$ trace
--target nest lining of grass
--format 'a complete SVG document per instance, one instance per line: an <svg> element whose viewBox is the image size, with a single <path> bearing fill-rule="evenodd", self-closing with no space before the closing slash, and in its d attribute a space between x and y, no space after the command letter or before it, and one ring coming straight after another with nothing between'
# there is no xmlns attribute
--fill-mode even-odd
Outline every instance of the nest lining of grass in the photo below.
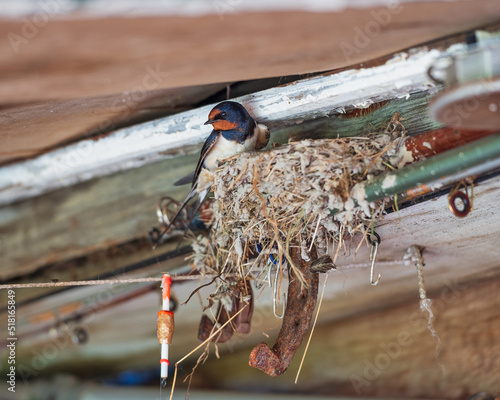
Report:
<svg viewBox="0 0 500 400"><path fill-rule="evenodd" d="M374 222L382 216L387 199L369 203L364 198L364 191L360 184L396 168L404 156L403 137L394 129L390 132L371 134L365 137L312 140L304 140L287 144L269 151L245 153L224 162L214 173L213 189L215 201L213 206L214 220L209 237L198 237L193 244L193 263L201 273L216 274L222 277L235 274L244 280L250 275L262 277L270 267L270 254L277 260L287 260L290 266L294 267L288 253L290 246L300 246L302 258L308 262L313 243L319 256L329 251L334 263L340 251L348 252L351 241L345 240L360 232L363 236L360 246ZM216 291L227 293L227 288L221 286ZM276 260L276 265L281 268L282 263Z"/></svg>

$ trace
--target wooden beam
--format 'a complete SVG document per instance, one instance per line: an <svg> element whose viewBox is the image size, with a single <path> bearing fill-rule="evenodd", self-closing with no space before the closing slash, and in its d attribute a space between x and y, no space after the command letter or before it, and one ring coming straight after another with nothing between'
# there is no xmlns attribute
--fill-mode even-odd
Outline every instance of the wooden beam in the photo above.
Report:
<svg viewBox="0 0 500 400"><path fill-rule="evenodd" d="M45 269L55 272L58 265L69 265L73 257L80 257L144 237L152 226L156 224L155 208L160 198L167 194L181 201L186 194L188 187L176 187L172 185L176 180L195 169L199 147L193 146L176 155L161 161L60 189L40 196L0 207L0 248L7 255L3 258L0 279L7 279ZM438 127L436 122L427 117L428 92L419 92L403 98L377 103L365 109L352 109L343 114L320 118L299 124L273 129L272 142L286 143L289 139L315 138L359 135L386 125L395 113L399 111L408 132L417 133ZM87 264L76 261L80 267L79 276L90 276L95 269L91 262ZM144 254L145 249L137 249L138 253ZM112 261L109 266L117 266ZM100 265L104 271L108 268ZM354 111L358 115L353 118ZM84 272L88 265L89 271Z"/></svg>
<svg viewBox="0 0 500 400"><path fill-rule="evenodd" d="M201 144L211 131L203 125L213 104L207 106L117 131L105 137L80 142L46 154L37 158L0 169L0 205L6 204L42 194L48 191L119 171L144 165L179 154L184 147ZM236 99L245 105L257 120L270 126L271 131L318 118L343 113L353 108L366 108L375 103L395 98L409 97L410 93L428 89L434 85L426 73L428 67L441 53L437 50L422 50L408 57L398 57L383 65L369 69L349 70L332 75L314 77L285 86L271 89ZM272 136L270 141L278 141Z"/></svg>
<svg viewBox="0 0 500 400"><path fill-rule="evenodd" d="M298 385L293 384L299 360L295 359L287 373L280 378L271 378L247 366L250 347L262 341L271 342L279 330L280 322L272 316L271 290L267 289L258 295L251 334L234 336L232 340L218 347L222 359L212 359L196 370L195 383L216 382L219 387L244 389L257 386L288 391L315 391L319 394L334 390L340 394L357 394L351 379L354 374L369 383L357 385L361 395L442 397L458 399L482 390L493 391L497 388L499 343L495 339L499 329L499 303L500 273L496 238L500 236L500 214L495 211L500 188L498 178L476 185L474 209L465 219L455 218L447 209L447 196L412 206L386 216L375 228L382 238L375 270L383 276L376 288L369 285L369 250L362 246L356 256L351 253L339 258L338 270L330 273L317 329ZM125 368L157 367L158 348L153 321L160 303L158 291L146 294L139 299L96 313L90 318L78 322L88 328L92 336L84 351L64 336L58 339L63 345L54 357L48 360L41 374L68 371L87 376L94 376ZM87 287L65 292L19 309L19 334L29 327L29 318L77 302L90 302L109 298L103 287ZM403 264L402 258L408 247L415 244L423 247L424 273L428 296L434 300L435 327L443 345L439 362L435 360L436 345L427 329L426 316L419 310L416 266ZM203 305L194 298L177 311L172 359L180 359L198 344L197 329ZM30 365L34 357L33 350L42 351L55 340L43 332L29 340L19 342L17 364ZM400 353L390 360L390 365L365 376L366 360L370 363L379 363L386 346L394 341L403 340ZM188 282L173 286L173 292L182 303L201 282ZM199 295L204 300L213 289L205 287ZM407 332L411 337L399 337L400 332ZM189 371L191 366L183 363L183 369ZM448 374L443 376L440 361ZM199 352L191 360L195 364Z"/></svg>
<svg viewBox="0 0 500 400"><path fill-rule="evenodd" d="M244 2L221 2L230 6L217 16L216 2L207 3L212 15L189 17L179 15L129 18L110 17L97 19L68 17L60 18L57 13L46 12L40 7L38 26L34 24L33 16L18 20L4 19L0 25L0 84L4 104L15 104L39 101L113 95L145 86L144 79L152 68L158 79L157 89L264 78L268 77L319 72L342 68L497 21L500 5L496 0L454 1L405 1L394 2L334 2L325 10L326 1L321 1L319 12L299 12L305 1L297 9L295 5L268 12L249 11ZM145 85L152 85L155 81L149 80ZM313 1L308 7L316 6Z"/></svg>
<svg viewBox="0 0 500 400"><path fill-rule="evenodd" d="M402 398L413 397L459 399L470 398L478 392L490 392L494 396L499 394L498 377L500 373L500 342L494 339L500 335L500 301L497 294L500 289L500 281L496 280L478 285L463 283L450 285L432 294L435 315L434 326L440 341L440 356L436 358L437 344L427 328L427 315L420 311L417 296L411 302L375 312L366 313L344 321L325 323L316 329L297 384L294 383L298 366L298 359L286 374L278 378L270 378L246 365L250 347L232 354L223 354L220 359L212 358L196 371L195 378L200 386L205 382L211 382L214 389L229 389L250 390L257 386L262 390L292 391L325 395L333 393L346 396L375 396L379 398Z"/></svg>
<svg viewBox="0 0 500 400"><path fill-rule="evenodd" d="M28 200L0 208L0 251L3 255L0 277L3 280L34 272L40 267L69 261L71 259L114 247L133 240L146 237L149 230L158 224L155 210L159 200L166 193L180 200L185 194L185 188L170 186L177 178L191 172L199 155L191 154L113 175L105 178L86 182L50 193L42 197ZM146 246L142 250L136 249L146 258L153 255L151 248ZM79 266L83 269L90 268L95 271L91 261ZM105 271L119 266L111 259ZM130 254L130 261L123 260L124 264L134 262L135 257ZM82 272L72 271L77 277ZM89 276L90 271L82 273Z"/></svg>
<svg viewBox="0 0 500 400"><path fill-rule="evenodd" d="M96 96L73 99L44 101L31 104L4 105L0 117L0 165L38 156L55 148L83 139L95 138L122 127L181 112L206 99L225 88L224 84L184 88L153 90L148 91L144 89L112 95Z"/></svg>
<svg viewBox="0 0 500 400"><path fill-rule="evenodd" d="M187 255L184 251L178 253L180 244L171 240L154 253L151 242L146 238L139 239L102 249L67 260L61 260L51 264L41 266L30 274L23 275L16 279L2 281L2 284L19 284L29 282L51 282L55 279L59 282L78 281L98 279L112 279L116 276L120 279L126 274L135 273L137 277L143 277L147 274L157 274L159 269L167 271L186 265L185 258L190 252L190 247ZM54 287L38 288L27 289L16 292L16 300L19 305L65 290L71 289L71 287Z"/></svg>

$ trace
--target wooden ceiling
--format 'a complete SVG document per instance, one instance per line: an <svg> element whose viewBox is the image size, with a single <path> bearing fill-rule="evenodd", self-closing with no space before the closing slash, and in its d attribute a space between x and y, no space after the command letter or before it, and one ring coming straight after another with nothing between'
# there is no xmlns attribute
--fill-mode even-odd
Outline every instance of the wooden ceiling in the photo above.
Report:
<svg viewBox="0 0 500 400"><path fill-rule="evenodd" d="M138 118L166 115L207 99L224 86L192 87L333 70L364 62L423 43L496 22L500 13L500 4L497 0L405 2L364 8L344 9L338 12L299 12L289 11L216 14L196 17L170 16L127 18L108 17L93 19L67 16L63 19L49 14L47 22L29 31L29 19L3 19L0 24L0 153L0 164L36 156L56 146L94 134L104 134L117 127L136 122Z"/></svg>
<svg viewBox="0 0 500 400"><path fill-rule="evenodd" d="M248 82L254 79L303 75L383 64L397 52L424 43L437 47L463 40L468 29L498 25L500 2L494 0L467 1L403 1L395 11L379 5L319 13L291 11L233 13L225 15L88 18L78 14L55 17L15 49L9 41L9 34L22 35L25 19L4 19L0 24L0 164L14 164L88 137L101 137L120 127L197 108L225 97L226 83L246 81L239 95L278 85L280 81ZM257 387L270 391L358 395L443 397L460 399L480 390L497 390L500 371L498 352L498 271L497 242L500 215L495 208L498 188L498 176L477 185L473 212L466 219L457 219L448 211L446 194L386 216L376 227L383 238L377 269L383 276L379 286L370 288L367 248L340 261L338 271L330 274L319 326L298 386L293 384L294 373L272 380L246 367L249 346L264 340L268 330L274 336L280 323L271 313L268 292L260 295L253 333L221 347L222 360L210 360L195 377L196 386L248 391ZM188 152L147 165L84 182L0 207L0 278L17 282L84 279L115 272L178 247L172 240L154 253L145 235L156 221L154 207L176 176L189 172L198 157L193 147ZM96 378L126 368L156 368L159 353L154 324L160 301L154 285L104 289L93 287L56 292L51 289L17 290L20 304L19 331L26 334L19 347L18 360L29 365L34 353L55 341L46 330L74 312L123 296L122 302L69 321L89 328L91 341L84 347L68 341L39 373L43 379L62 370ZM415 133L438 126L425 114L431 93L423 90L404 98L385 100L366 113L341 115L291 127L281 138L326 135L343 130L363 131L372 123L380 124L402 109ZM440 306L436 328L445 346L439 364L435 358L435 343L424 325L412 326L410 317L418 311L416 270L399 262L405 250L411 244L423 246L429 296ZM366 361L373 362L386 344L408 331L414 341L358 394L351 375L365 376ZM197 325L203 307L195 299L177 313L177 331L171 357L178 359L194 347ZM137 274L150 275L186 265L183 254L165 262L152 262ZM183 302L199 282L173 286L175 294ZM389 15L389 23L378 22L380 30L368 37L381 15ZM182 188L168 193L181 199ZM40 330L40 315L46 318Z"/></svg>

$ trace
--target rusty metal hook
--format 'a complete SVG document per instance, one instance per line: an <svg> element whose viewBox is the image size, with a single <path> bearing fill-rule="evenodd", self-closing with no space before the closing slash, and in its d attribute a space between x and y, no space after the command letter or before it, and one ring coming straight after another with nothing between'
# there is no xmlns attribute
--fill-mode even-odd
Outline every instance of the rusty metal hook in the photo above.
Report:
<svg viewBox="0 0 500 400"><path fill-rule="evenodd" d="M368 241L371 245L370 252L371 270L370 268L370 283L372 286L376 286L380 280L382 274L378 274L376 281L373 280L374 271L374 267L379 245L381 241L380 236L374 231L372 231L367 237ZM375 239L371 239L370 235L374 235Z"/></svg>

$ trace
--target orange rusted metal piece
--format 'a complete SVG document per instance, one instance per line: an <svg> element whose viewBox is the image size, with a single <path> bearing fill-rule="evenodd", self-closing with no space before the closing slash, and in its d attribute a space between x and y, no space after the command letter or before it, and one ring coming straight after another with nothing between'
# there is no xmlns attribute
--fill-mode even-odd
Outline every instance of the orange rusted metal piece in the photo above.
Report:
<svg viewBox="0 0 500 400"><path fill-rule="evenodd" d="M420 160L451 149L460 146L464 145L473 141L490 135L496 133L495 131L458 129L449 127L444 127L439 129L430 131L419 135L408 137L405 142L405 146L408 151L411 151L413 158L412 162Z"/></svg>

